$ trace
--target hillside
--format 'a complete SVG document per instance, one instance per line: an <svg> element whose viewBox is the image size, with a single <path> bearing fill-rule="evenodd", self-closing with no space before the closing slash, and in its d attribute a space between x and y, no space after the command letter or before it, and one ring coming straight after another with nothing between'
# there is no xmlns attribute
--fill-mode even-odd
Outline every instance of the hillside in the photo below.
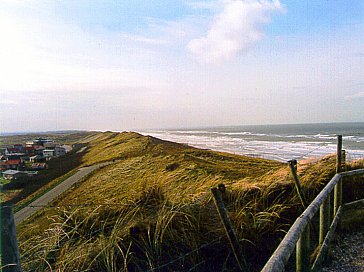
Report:
<svg viewBox="0 0 364 272"><path fill-rule="evenodd" d="M106 132L83 139L89 145L81 159L83 166L105 161L115 160L114 164L104 167L62 196L54 204L58 208L48 208L19 228L21 252L25 259L24 270L45 271L55 270L64 271L187 271L191 270L208 271L236 270L237 266L232 255L220 220L213 203L210 188L221 183L226 185L227 191L224 197L231 219L241 239L246 258L252 270L258 270L266 260L292 222L302 210L295 192L292 179L286 165L278 162L194 148L184 145L165 141L131 132L118 133ZM299 174L307 197L311 200L318 191L335 173L335 158L327 157L318 162L299 165Z"/></svg>

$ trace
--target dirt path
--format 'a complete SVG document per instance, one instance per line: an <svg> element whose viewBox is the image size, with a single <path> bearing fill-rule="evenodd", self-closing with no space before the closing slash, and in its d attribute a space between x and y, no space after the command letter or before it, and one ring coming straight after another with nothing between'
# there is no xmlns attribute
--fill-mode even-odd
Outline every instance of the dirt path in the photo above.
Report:
<svg viewBox="0 0 364 272"><path fill-rule="evenodd" d="M24 220L28 218L36 212L42 209L42 208L53 200L62 193L71 188L74 184L87 175L93 171L101 167L111 164L113 162L105 162L107 163L102 163L95 165L90 166L81 168L73 175L65 180L61 183L37 199L29 204L28 206L15 213L14 216L15 224L18 225Z"/></svg>
<svg viewBox="0 0 364 272"><path fill-rule="evenodd" d="M349 272L364 272L364 229L350 233L339 239L332 245L331 261L328 266L325 267L321 270L324 272L332 272L336 271Z"/></svg>

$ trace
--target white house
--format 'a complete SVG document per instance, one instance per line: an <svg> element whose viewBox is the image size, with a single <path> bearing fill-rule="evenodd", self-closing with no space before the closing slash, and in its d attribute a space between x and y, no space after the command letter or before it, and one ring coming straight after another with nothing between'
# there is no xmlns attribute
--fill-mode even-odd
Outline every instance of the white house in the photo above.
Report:
<svg viewBox="0 0 364 272"><path fill-rule="evenodd" d="M43 152L43 156L47 158L51 158L54 157L54 150L52 149L44 149Z"/></svg>
<svg viewBox="0 0 364 272"><path fill-rule="evenodd" d="M65 148L58 146L57 146L53 148L55 149L47 149L43 150L43 156L47 158L58 157L63 156L67 153L66 152Z"/></svg>
<svg viewBox="0 0 364 272"><path fill-rule="evenodd" d="M64 148L66 153L70 152L72 150L72 146L68 145L64 145L66 144L59 146L63 148Z"/></svg>

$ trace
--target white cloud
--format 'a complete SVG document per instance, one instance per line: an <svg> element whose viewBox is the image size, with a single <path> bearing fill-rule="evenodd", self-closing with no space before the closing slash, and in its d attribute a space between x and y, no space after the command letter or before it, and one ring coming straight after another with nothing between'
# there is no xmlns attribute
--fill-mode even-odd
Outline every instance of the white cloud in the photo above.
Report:
<svg viewBox="0 0 364 272"><path fill-rule="evenodd" d="M145 37L141 35L136 35L125 33L120 35L122 36L121 37L133 42L138 42L151 45L166 45L170 43L166 40L153 38Z"/></svg>
<svg viewBox="0 0 364 272"><path fill-rule="evenodd" d="M346 96L345 95L345 100L363 100L364 98L364 91L360 92L350 95Z"/></svg>
<svg viewBox="0 0 364 272"><path fill-rule="evenodd" d="M247 50L263 37L263 34L260 26L269 22L271 14L276 11L283 11L283 8L278 0L223 0L223 11L214 17L213 22L208 31L206 36L194 39L188 43L188 49L200 60L207 63L220 62L231 58Z"/></svg>
<svg viewBox="0 0 364 272"><path fill-rule="evenodd" d="M218 3L215 1L207 1L209 2L203 1L187 1L186 4L193 9L201 9L210 10L217 9L218 7Z"/></svg>

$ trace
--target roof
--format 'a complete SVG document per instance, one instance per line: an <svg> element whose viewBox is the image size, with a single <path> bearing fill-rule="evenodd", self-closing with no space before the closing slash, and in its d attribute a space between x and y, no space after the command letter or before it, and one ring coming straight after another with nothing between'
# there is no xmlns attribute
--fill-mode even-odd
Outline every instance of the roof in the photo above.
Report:
<svg viewBox="0 0 364 272"><path fill-rule="evenodd" d="M13 175L18 173L22 173L20 171L14 170L7 170L2 173L8 175Z"/></svg>
<svg viewBox="0 0 364 272"><path fill-rule="evenodd" d="M21 160L8 160L6 161L2 161L1 160L0 165L16 165L20 164Z"/></svg>

